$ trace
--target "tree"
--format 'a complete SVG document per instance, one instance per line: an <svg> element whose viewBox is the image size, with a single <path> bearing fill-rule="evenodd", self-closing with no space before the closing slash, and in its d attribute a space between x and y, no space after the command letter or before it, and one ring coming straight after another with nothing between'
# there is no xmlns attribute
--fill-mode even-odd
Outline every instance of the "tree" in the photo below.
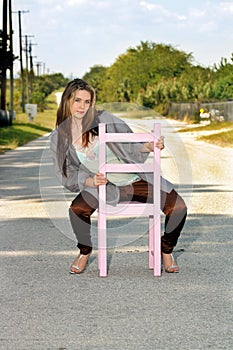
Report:
<svg viewBox="0 0 233 350"><path fill-rule="evenodd" d="M94 65L94 66L90 68L89 72L88 72L81 78L84 79L86 81L95 89L96 93L97 101L99 100L99 94L102 90L102 84L106 71L107 68L101 65Z"/></svg>
<svg viewBox="0 0 233 350"><path fill-rule="evenodd" d="M228 62L226 58L222 58L218 66L216 65L214 66L215 74L214 93L214 97L217 99L227 100L233 98L233 53L231 59L232 63Z"/></svg>
<svg viewBox="0 0 233 350"><path fill-rule="evenodd" d="M153 86L166 77L168 79L180 76L184 70L191 66L192 55L176 49L169 45L158 44L145 41L147 42L143 42L135 48L129 48L124 54L120 55L112 66L106 69L104 79L102 85L102 93L100 94L101 100L107 102L116 99L122 101L127 100L131 102L136 102L138 99L138 95L146 91L148 86Z"/></svg>
<svg viewBox="0 0 233 350"><path fill-rule="evenodd" d="M194 103L232 99L233 95L233 53L230 64L225 58L222 58L219 65L215 65L214 68L205 68L199 65L196 66L192 64L193 60L192 54L177 49L170 45L145 41L133 48L128 48L125 53L121 54L110 67L94 66L85 74L83 78L96 88L98 101L103 103L112 102L128 102L140 104L150 108L155 108L158 112L166 114L171 102L196 102Z"/></svg>
<svg viewBox="0 0 233 350"><path fill-rule="evenodd" d="M53 92L54 91L64 87L68 82L69 80L62 75L62 73L54 73L56 74L51 74L39 76L40 77L35 77L33 83L31 97L31 103L33 103L38 104L38 108L42 111L43 111L46 105L45 101L47 96Z"/></svg>

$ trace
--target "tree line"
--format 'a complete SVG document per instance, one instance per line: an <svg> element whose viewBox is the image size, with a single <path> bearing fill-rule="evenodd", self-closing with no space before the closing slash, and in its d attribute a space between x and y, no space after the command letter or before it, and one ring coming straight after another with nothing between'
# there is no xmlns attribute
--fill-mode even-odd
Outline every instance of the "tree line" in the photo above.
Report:
<svg viewBox="0 0 233 350"><path fill-rule="evenodd" d="M111 66L107 67L100 65L94 65L82 78L94 87L96 91L98 103L121 102L127 102L143 106L154 110L163 115L168 115L171 102L179 103L188 102L205 102L226 101L233 98L233 53L229 63L226 58L222 58L219 64L214 64L212 68L205 68L199 65L193 65L194 58L191 53L187 53L175 48L171 45L159 44L147 41L142 43L134 48L130 48L124 53L119 56ZM64 77L62 73L54 73L37 76L33 75L32 83L29 88L29 100L25 97L26 102L37 104L40 111L45 109L47 96L56 90L62 89L68 83L69 79ZM22 81L21 76L15 80L14 97L14 103L16 111L20 111L22 100L21 91Z"/></svg>
<svg viewBox="0 0 233 350"><path fill-rule="evenodd" d="M229 63L226 58L222 58L219 64L214 64L212 68L205 68L199 65L193 65L194 58L192 54L177 49L170 45L160 44L146 41L141 43L134 48L130 48L124 53L120 55L110 67L105 67L101 65L94 65L82 78L94 87L97 93L97 99L99 103L118 102L126 102L135 103L155 110L163 115L167 115L171 102L202 102L225 101L233 98L233 53Z"/></svg>
<svg viewBox="0 0 233 350"><path fill-rule="evenodd" d="M45 75L36 76L31 72L29 72L30 75L33 74L33 76L28 87L27 86L26 78L27 74L24 74L23 77L24 90L24 100L26 103L37 104L39 111L43 111L46 107L46 100L49 95L53 92L62 88L69 82L69 79L64 77L62 73L44 74ZM22 78L20 74L19 78L14 78L14 107L17 112L22 111Z"/></svg>

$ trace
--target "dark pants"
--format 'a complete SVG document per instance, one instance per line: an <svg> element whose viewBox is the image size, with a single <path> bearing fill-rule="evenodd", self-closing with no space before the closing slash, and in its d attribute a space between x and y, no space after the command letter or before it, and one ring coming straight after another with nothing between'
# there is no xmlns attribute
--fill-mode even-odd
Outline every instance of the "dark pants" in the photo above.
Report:
<svg viewBox="0 0 233 350"><path fill-rule="evenodd" d="M187 209L183 200L174 189L169 194L161 190L161 209L165 216L165 230L164 234L161 238L161 249L163 253L171 253L176 245L187 216ZM90 232L91 226L91 216L98 207L98 200L89 193L83 190L73 201L70 207L69 212L72 227L77 239L81 254L89 254L92 249L91 236ZM142 180L140 180L128 186L124 186L120 187L120 202L129 201L152 202L153 198L153 186Z"/></svg>

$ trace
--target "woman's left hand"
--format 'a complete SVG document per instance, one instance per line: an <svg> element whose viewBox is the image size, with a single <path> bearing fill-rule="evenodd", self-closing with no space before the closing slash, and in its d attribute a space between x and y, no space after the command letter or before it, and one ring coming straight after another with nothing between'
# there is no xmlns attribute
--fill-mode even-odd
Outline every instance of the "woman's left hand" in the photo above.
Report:
<svg viewBox="0 0 233 350"><path fill-rule="evenodd" d="M159 150L163 150L165 146L164 145L164 138L165 137L161 136L156 143L156 148L161 149Z"/></svg>
<svg viewBox="0 0 233 350"><path fill-rule="evenodd" d="M154 142L147 142L145 143L144 143L141 149L141 152L153 152L154 150ZM164 148L164 138L162 135L157 141L155 145L159 150L163 150Z"/></svg>
<svg viewBox="0 0 233 350"><path fill-rule="evenodd" d="M163 150L164 148L164 138L162 135L157 141L155 145L159 150ZM153 142L149 142L148 141L147 146L149 152L153 152L154 150L154 144Z"/></svg>

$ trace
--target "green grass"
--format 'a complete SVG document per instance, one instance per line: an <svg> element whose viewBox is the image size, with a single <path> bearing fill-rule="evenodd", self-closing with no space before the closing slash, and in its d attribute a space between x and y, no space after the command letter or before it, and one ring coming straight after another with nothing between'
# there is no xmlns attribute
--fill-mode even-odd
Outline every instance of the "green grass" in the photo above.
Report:
<svg viewBox="0 0 233 350"><path fill-rule="evenodd" d="M17 148L17 147L25 144L45 134L50 131L52 129L32 124L30 125L23 123L15 123L13 126L5 128L1 128L0 131L0 153Z"/></svg>
<svg viewBox="0 0 233 350"><path fill-rule="evenodd" d="M222 147L233 147L233 124L232 120L227 122L214 122L205 126L191 127L180 129L179 132L188 132L211 131L213 132L209 135L198 136L197 139L205 141ZM220 132L218 132L222 130L224 131ZM217 132L215 134L215 131L219 131Z"/></svg>
<svg viewBox="0 0 233 350"><path fill-rule="evenodd" d="M233 130L228 130L230 131L226 131L210 135L206 136L202 136L198 137L198 139L223 147L233 147Z"/></svg>
<svg viewBox="0 0 233 350"><path fill-rule="evenodd" d="M230 122L214 122L205 126L199 126L190 128L190 127L178 130L180 131L178 132L182 132L199 131L204 131L219 130L227 128L233 128L233 122L229 121Z"/></svg>
<svg viewBox="0 0 233 350"><path fill-rule="evenodd" d="M53 94L48 97L47 102L47 109L43 112L38 112L37 116L35 117L33 122L29 122L27 114L23 113L17 114L16 119L17 120L13 120L13 125L4 128L0 128L0 154L5 152L5 151L14 149L50 132L55 126L57 105L56 106L55 95Z"/></svg>

